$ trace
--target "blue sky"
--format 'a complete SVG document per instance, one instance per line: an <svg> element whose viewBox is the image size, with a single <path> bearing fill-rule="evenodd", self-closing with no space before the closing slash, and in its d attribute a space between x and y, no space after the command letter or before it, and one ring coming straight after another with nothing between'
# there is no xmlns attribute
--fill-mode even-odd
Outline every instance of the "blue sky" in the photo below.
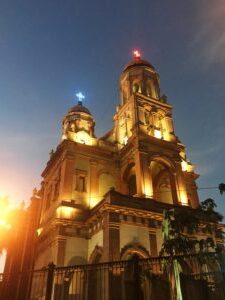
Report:
<svg viewBox="0 0 225 300"><path fill-rule="evenodd" d="M225 126L225 86L224 82L225 64L225 1L195 0L184 1L176 0L164 1L104 0L86 1L82 0L14 1L0 0L0 138L1 142L0 159L0 192L8 194L11 200L17 202L23 200L28 201L33 188L41 182L40 175L48 159L48 153L59 144L61 133L61 120L69 108L76 103L74 95L77 91L81 91L86 95L85 104L96 118L96 132L98 137L112 127L112 119L116 106L119 102L118 83L123 66L131 60L131 50L136 47L142 50L143 56L155 66L161 76L161 91L168 96L168 100L174 107L175 132L187 147L188 158L197 166L197 171L201 176L198 182L198 187L216 187L221 182L225 181L224 170ZM216 199L221 213L225 213L225 198L220 196L216 189L198 191L202 200L209 197Z"/></svg>

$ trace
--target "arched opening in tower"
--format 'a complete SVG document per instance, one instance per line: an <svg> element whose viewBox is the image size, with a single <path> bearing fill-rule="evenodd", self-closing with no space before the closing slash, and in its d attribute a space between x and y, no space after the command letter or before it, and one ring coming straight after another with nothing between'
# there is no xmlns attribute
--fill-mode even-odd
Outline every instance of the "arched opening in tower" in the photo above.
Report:
<svg viewBox="0 0 225 300"><path fill-rule="evenodd" d="M166 203L171 204L175 202L175 193L177 193L173 190L175 186L174 180L174 176L171 171L169 167L161 162L157 161L152 161L150 166L151 170L153 187L153 198L158 201Z"/></svg>
<svg viewBox="0 0 225 300"><path fill-rule="evenodd" d="M127 186L127 193L131 196L133 196L137 194L136 178L135 165L136 164L132 163L128 165L124 174L123 178Z"/></svg>

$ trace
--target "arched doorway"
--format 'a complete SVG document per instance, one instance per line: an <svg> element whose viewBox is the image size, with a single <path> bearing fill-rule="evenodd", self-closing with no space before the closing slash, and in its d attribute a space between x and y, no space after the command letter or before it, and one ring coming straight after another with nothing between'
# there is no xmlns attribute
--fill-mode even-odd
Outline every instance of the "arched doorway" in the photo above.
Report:
<svg viewBox="0 0 225 300"><path fill-rule="evenodd" d="M67 264L68 268L67 268L61 272L60 276L56 276L56 279L54 283L54 299L74 299L75 297L84 299L83 298L85 294L86 284L86 274L85 270L81 267L78 267L86 264L88 264L87 263L86 259L80 256L73 256L68 262Z"/></svg>
<svg viewBox="0 0 225 300"><path fill-rule="evenodd" d="M144 259L149 257L149 252L139 243L134 243L132 242L123 247L121 251L121 259L122 261L126 261L128 262L124 263L123 273L121 273L122 291L121 289L122 299L126 299L135 300L137 295L137 279L143 278L143 266L139 263L139 259ZM148 299L144 297L144 291L141 280L138 285L139 292L138 293L138 299Z"/></svg>
<svg viewBox="0 0 225 300"><path fill-rule="evenodd" d="M101 265L96 265L101 262L101 260L103 252L103 248L99 246L96 245L90 257L89 263L90 263L88 270L88 277L87 275L88 281L88 287L87 291L88 295L88 299L96 300L100 299L104 299L105 295L105 278L106 280L105 275L102 269L101 270Z"/></svg>

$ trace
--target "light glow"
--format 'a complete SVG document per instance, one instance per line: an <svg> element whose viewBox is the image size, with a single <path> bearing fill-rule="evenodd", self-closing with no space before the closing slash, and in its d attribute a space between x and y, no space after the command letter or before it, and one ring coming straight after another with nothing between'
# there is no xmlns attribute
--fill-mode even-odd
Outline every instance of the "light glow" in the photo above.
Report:
<svg viewBox="0 0 225 300"><path fill-rule="evenodd" d="M74 141L77 141L75 142L88 145L92 145L92 140L88 133L84 131L81 131L77 132L74 136Z"/></svg>
<svg viewBox="0 0 225 300"><path fill-rule="evenodd" d="M61 206L57 208L56 212L57 218L63 218L70 219L74 217L75 215L76 209L72 207L66 206Z"/></svg>
<svg viewBox="0 0 225 300"><path fill-rule="evenodd" d="M9 222L10 211L12 210L12 207L9 205L8 198L5 194L2 193L0 196L0 229L6 230L10 230L11 228L11 224Z"/></svg>
<svg viewBox="0 0 225 300"><path fill-rule="evenodd" d="M161 139L162 138L162 134L160 130L156 129L154 131L154 137L159 138L157 139Z"/></svg>
<svg viewBox="0 0 225 300"><path fill-rule="evenodd" d="M64 133L62 136L62 140L68 139L67 138L67 137Z"/></svg>
<svg viewBox="0 0 225 300"><path fill-rule="evenodd" d="M79 103L82 103L83 99L85 99L85 97L81 92L77 92L79 93L76 93L76 97L77 97Z"/></svg>
<svg viewBox="0 0 225 300"><path fill-rule="evenodd" d="M126 145L128 141L128 137L126 135L123 139L124 145Z"/></svg>
<svg viewBox="0 0 225 300"><path fill-rule="evenodd" d="M184 191L180 191L180 196L181 204L185 206L188 206L188 201L186 193Z"/></svg>
<svg viewBox="0 0 225 300"><path fill-rule="evenodd" d="M7 254L7 252L4 248L2 252L0 255L0 273L3 273L4 272L4 268Z"/></svg>
<svg viewBox="0 0 225 300"><path fill-rule="evenodd" d="M153 198L153 193L152 186L149 182L145 182L144 191L145 197L148 198Z"/></svg>
<svg viewBox="0 0 225 300"><path fill-rule="evenodd" d="M100 201L100 200L96 198L98 197L91 197L90 202L89 200L90 208L91 208L95 207Z"/></svg>
<svg viewBox="0 0 225 300"><path fill-rule="evenodd" d="M193 172L193 166L191 164L184 160L182 160L181 165L182 171L185 172Z"/></svg>
<svg viewBox="0 0 225 300"><path fill-rule="evenodd" d="M182 160L181 164L182 170L183 171L187 171L188 169L188 165L186 161Z"/></svg>
<svg viewBox="0 0 225 300"><path fill-rule="evenodd" d="M141 54L139 50L135 49L136 50L132 50L134 51L132 52L135 59L140 59L141 58Z"/></svg>
<svg viewBox="0 0 225 300"><path fill-rule="evenodd" d="M89 135L85 132L83 131L81 131L77 133L76 136L76 142L83 144L90 144L90 140L89 142L90 138Z"/></svg>
<svg viewBox="0 0 225 300"><path fill-rule="evenodd" d="M40 236L43 230L43 228L38 228L37 231L38 236Z"/></svg>
<svg viewBox="0 0 225 300"><path fill-rule="evenodd" d="M11 229L11 225L6 222L8 221L2 220L0 218L0 227L2 227L7 230Z"/></svg>

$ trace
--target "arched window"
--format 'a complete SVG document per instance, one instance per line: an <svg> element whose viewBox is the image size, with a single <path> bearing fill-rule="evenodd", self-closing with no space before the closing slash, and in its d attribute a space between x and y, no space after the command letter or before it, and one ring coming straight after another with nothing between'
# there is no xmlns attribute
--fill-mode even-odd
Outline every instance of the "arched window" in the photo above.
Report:
<svg viewBox="0 0 225 300"><path fill-rule="evenodd" d="M153 89L151 80L147 80L146 85L146 96L151 97L153 96L152 89Z"/></svg>
<svg viewBox="0 0 225 300"><path fill-rule="evenodd" d="M133 93L138 93L136 92L141 93L142 93L142 82L139 80L134 80L132 84L132 89Z"/></svg>

